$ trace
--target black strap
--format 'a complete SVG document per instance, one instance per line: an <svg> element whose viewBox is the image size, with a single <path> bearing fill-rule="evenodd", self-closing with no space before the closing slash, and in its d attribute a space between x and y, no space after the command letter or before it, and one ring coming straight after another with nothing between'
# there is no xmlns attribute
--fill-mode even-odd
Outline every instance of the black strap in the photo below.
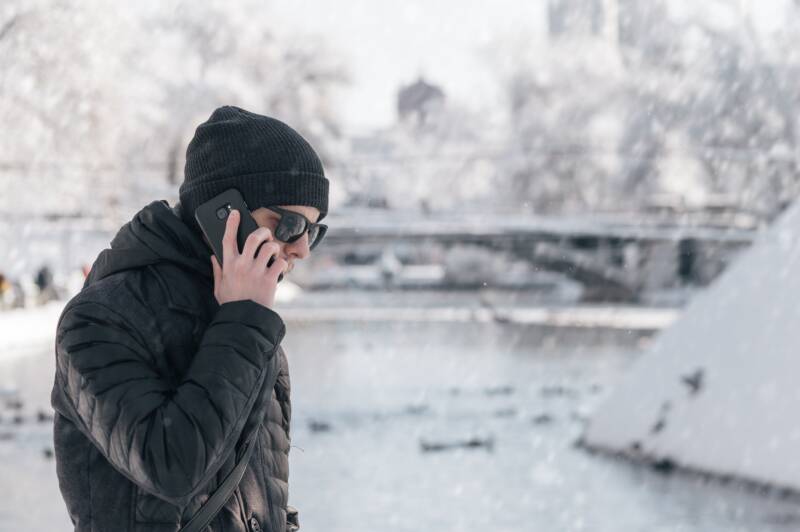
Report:
<svg viewBox="0 0 800 532"><path fill-rule="evenodd" d="M208 526L236 489L244 474L247 465L256 446L252 441L256 438L251 437L246 444L246 449L242 458L235 467L225 478L221 484L185 526L181 528L178 532L199 532ZM255 430L255 435L259 432Z"/></svg>
<svg viewBox="0 0 800 532"><path fill-rule="evenodd" d="M241 459L223 481L216 490L206 501L185 526L179 529L178 532L200 532L206 528L230 498L239 484L256 446L254 442L260 430L256 429L245 443L245 449ZM267 375L271 383L270 390L275 387L279 371L279 362L276 355L273 359L272 373Z"/></svg>

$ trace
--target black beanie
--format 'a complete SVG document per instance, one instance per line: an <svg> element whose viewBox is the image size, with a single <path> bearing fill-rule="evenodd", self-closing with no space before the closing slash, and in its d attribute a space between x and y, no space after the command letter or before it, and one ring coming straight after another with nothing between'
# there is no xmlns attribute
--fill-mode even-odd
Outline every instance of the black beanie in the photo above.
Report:
<svg viewBox="0 0 800 532"><path fill-rule="evenodd" d="M184 222L196 231L200 231L193 214L197 206L231 187L238 188L251 211L262 207L278 205L303 205L315 207L320 211L319 221L327 215L329 182L324 173L321 161L311 146L298 132L279 120L250 112L234 106L224 106L215 110L207 121L199 125L187 148L184 181L179 189L180 211Z"/></svg>

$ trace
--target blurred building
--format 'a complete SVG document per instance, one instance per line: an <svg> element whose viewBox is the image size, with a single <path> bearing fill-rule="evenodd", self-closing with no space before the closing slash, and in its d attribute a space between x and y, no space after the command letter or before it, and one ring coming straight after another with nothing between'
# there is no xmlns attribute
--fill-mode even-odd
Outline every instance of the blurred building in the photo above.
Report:
<svg viewBox="0 0 800 532"><path fill-rule="evenodd" d="M444 107L445 99L445 94L441 88L425 81L421 76L417 81L409 85L401 87L397 96L397 110L399 122L411 122L417 124L425 124L431 115Z"/></svg>
<svg viewBox="0 0 800 532"><path fill-rule="evenodd" d="M664 0L650 0L646 1L636 0L549 0L547 7L548 35L552 39L568 37L594 37L608 40L611 44L638 48L652 44L653 38L652 31L657 22L667 16Z"/></svg>

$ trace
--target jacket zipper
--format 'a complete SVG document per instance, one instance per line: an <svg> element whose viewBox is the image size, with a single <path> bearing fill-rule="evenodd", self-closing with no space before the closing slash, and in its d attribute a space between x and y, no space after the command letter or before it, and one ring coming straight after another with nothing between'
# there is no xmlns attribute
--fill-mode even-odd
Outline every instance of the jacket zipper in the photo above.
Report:
<svg viewBox="0 0 800 532"><path fill-rule="evenodd" d="M244 524L246 530L251 530L249 517L246 512L241 491L241 480L240 485L234 492L239 504L240 516ZM260 427L251 438L247 441L257 446L252 453L255 455L260 451ZM249 464L247 464L247 469L252 469ZM248 473L246 469L245 475ZM244 477L242 477L242 481L244 481Z"/></svg>
<svg viewBox="0 0 800 532"><path fill-rule="evenodd" d="M267 502L267 515L263 517L266 521L271 523L273 511L273 498L270 489L270 485L269 481L270 477L269 473L266 468L263 457L263 450L264 446L261 444L262 438L262 431L266 433L266 429L263 424L259 428L259 436L258 441L262 451L261 457L262 465L262 473L266 473L264 480L264 485ZM265 435L263 439L267 439Z"/></svg>
<svg viewBox="0 0 800 532"><path fill-rule="evenodd" d="M240 517L245 527L245 531L250 529L249 525L249 521L245 511L243 500L241 496L240 490L238 487L234 493L237 499L240 511Z"/></svg>

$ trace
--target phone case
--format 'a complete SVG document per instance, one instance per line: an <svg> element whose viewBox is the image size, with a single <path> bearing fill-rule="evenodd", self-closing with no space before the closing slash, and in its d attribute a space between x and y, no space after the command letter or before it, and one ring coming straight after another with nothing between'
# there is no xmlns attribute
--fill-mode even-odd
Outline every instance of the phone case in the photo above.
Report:
<svg viewBox="0 0 800 532"><path fill-rule="evenodd" d="M241 193L235 188L231 188L198 206L195 211L195 218L207 238L220 265L223 265L223 247L222 243L228 216L234 209L240 211L240 220L237 233L237 242L239 253L241 253L248 235L259 227L252 215ZM270 257L268 266L274 262L274 257Z"/></svg>

